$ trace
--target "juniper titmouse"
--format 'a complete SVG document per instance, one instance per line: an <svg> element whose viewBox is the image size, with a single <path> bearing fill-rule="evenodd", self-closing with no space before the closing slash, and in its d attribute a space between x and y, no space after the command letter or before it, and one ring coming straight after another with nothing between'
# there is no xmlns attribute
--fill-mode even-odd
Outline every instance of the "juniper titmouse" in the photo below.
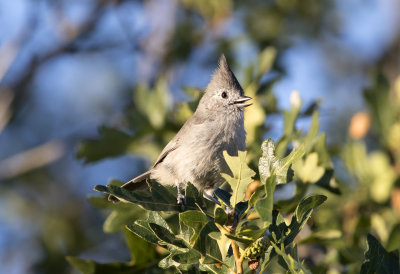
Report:
<svg viewBox="0 0 400 274"><path fill-rule="evenodd" d="M252 104L246 102L252 98L245 96L243 90L227 63L226 58L222 55L219 61L219 66L215 71L195 112L163 150L151 169L126 183L121 187L132 191L143 185L148 177L163 185L177 186L178 192L178 204L184 205L186 199L181 193L187 182L191 182L199 191L203 191L203 196L214 201L213 194L214 190L224 182L221 173L232 174L223 157L224 150L233 156L238 154L238 150L245 150L245 143L246 133L244 129L244 108ZM109 200L118 201L116 197L110 195Z"/></svg>

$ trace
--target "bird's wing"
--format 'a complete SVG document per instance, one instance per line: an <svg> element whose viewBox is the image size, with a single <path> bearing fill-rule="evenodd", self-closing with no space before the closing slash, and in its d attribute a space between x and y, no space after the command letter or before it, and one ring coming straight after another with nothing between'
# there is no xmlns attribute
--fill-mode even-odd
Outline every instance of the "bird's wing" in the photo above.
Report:
<svg viewBox="0 0 400 274"><path fill-rule="evenodd" d="M186 121L186 122L175 136L167 145L163 150L157 159L154 165L153 164L153 168L163 161L167 156L168 154L178 148L181 142L181 136L186 136L188 131L193 131L192 127L197 126L203 124L206 119L210 120L214 118L210 117L203 117L199 115L193 115L190 119Z"/></svg>
<svg viewBox="0 0 400 274"><path fill-rule="evenodd" d="M175 140L175 138L172 140L171 140L163 150L157 159L153 166L153 168L163 161L171 151L175 150L178 146L178 139Z"/></svg>

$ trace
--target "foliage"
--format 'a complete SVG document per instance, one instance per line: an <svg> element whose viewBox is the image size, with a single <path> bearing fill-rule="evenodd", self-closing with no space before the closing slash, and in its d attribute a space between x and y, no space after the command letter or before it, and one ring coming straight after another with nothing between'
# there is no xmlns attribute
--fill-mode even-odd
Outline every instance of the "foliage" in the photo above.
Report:
<svg viewBox="0 0 400 274"><path fill-rule="evenodd" d="M291 249L294 239L309 219L313 210L324 202L326 197L322 195L314 195L301 199L293 213L290 224L286 224L281 213L273 209L273 190L277 182L277 174L281 173L282 166L287 165L302 155L296 152L289 155L278 168L271 168L271 175L263 177L261 187L265 192L265 196L257 192L257 197L252 197L250 202L244 200L246 189L255 173L246 165L246 152L240 152L238 156L234 157L225 153L225 158L234 176L223 175L234 191L230 194L221 189L217 192L231 198L223 202L233 210L228 214L219 206L215 206L215 211L210 211L213 207L200 194L193 185L187 183L186 192L187 203L184 212L180 212L180 207L176 202L176 196L168 189L150 180L148 192L130 192L113 185L103 186L96 186L96 190L119 197L125 201L140 205L147 213L147 217L137 220L132 224L128 225L128 229L137 236L152 244L164 247L168 251L168 255L157 264L162 268L177 268L181 271L194 270L193 265L197 265L199 270L221 273L236 269L234 272L241 273L245 258L255 258L260 261L260 267L267 268L272 258L277 255L282 257L290 270L293 263L302 269L306 269L299 261L290 257L290 261L284 254L286 249ZM248 218L254 213L258 213L259 217ZM215 269L215 264L221 264L221 269ZM121 265L117 265L115 271L118 271ZM264 239L261 247L259 239ZM280 183L289 183L282 179ZM260 169L267 167L261 164ZM274 249L267 249L272 245ZM170 213L163 216L164 212ZM234 254L228 251L232 249ZM296 157L290 155L300 155ZM268 250L268 255L264 256Z"/></svg>
<svg viewBox="0 0 400 274"><path fill-rule="evenodd" d="M215 194L220 202L220 206L204 199L194 186L188 182L185 192L187 202L183 212L176 202L176 189L165 187L152 180L148 180L148 189L133 192L119 188L121 182L114 181L106 186L96 185L95 190L118 197L126 203L108 206L114 209L107 219L104 228L106 232L114 232L124 221L129 233L151 244L150 251L155 249L153 265L147 265L148 262L134 262L111 264L99 264L70 257L69 261L84 273L97 273L98 269L112 269L116 273L123 273L126 267L131 266L134 273L138 269L177 269L181 271L205 271L213 273L243 273L258 268L264 271L281 267L290 270L308 272L307 267L297 256L297 244L295 239L310 219L313 211L326 200L326 196L319 194L307 194L310 185L314 184L326 189L331 190L324 182L333 180L332 165L326 149L324 134L318 135L319 124L317 112L313 112L311 126L305 135L294 125L300 114L301 101L296 93L292 97L292 109L285 111L285 126L284 135L276 144L270 139L265 140L259 150L253 144L248 152L239 152L238 156L223 155L233 175L222 174L226 182L226 186L216 190ZM271 67L274 52L270 47L261 53L257 72L248 83L248 89L257 91L261 77ZM146 134L165 134L152 122L145 125L152 128L145 130L138 124L132 124L138 128L132 138L125 134L120 135L126 140L131 140L132 144L140 138L147 139ZM98 159L91 156L101 143L109 137L105 137L98 140L84 141L78 155L89 161ZM274 193L285 184L296 185L297 194L289 200L274 200ZM188 102L174 110L163 107L165 116L176 117L175 121L183 121L176 116L183 115L182 109L191 110ZM264 130L264 123L250 123L249 138L254 142L260 138L256 135ZM156 107L146 105L148 101L145 93L137 92L135 95L143 110ZM261 178L257 188L249 193L249 187L257 177ZM144 120L151 121L152 111L141 111ZM255 106L262 118L265 114L263 108L257 101ZM248 165L258 167L255 173ZM158 104L165 106L165 101L160 100ZM139 206L141 210L136 207L128 208L131 204ZM90 198L93 204L99 198ZM159 118L155 121L167 121Z"/></svg>
<svg viewBox="0 0 400 274"><path fill-rule="evenodd" d="M320 133L319 112L315 104L303 110L303 104L297 92L293 92L290 98L291 108L283 111L283 133L276 143L270 139L263 140L261 147L255 145L267 129L263 123L246 118L246 129L251 141L247 150L234 157L223 153L233 175L222 174L227 183L215 191L219 205L205 199L189 181L185 191L187 202L184 212L176 203L176 189L163 187L153 180L148 181L148 190L131 192L120 188L121 182L115 181L106 186L96 186L95 190L121 198L125 203L116 205L101 203L100 207L113 209L105 223L104 230L109 233L125 228L125 236L139 239L137 249L149 248L152 258L145 260L105 264L69 257L69 262L85 273L100 273L104 269L117 273L148 271L164 271L224 273L249 273L255 269L261 272L288 271L295 273L312 273L316 271L336 270L338 264L349 266L350 272L385 273L398 269L398 253L392 251L400 247L392 240L399 239L400 231L391 212L382 204L390 198L390 190L394 187L397 174L390 159L397 159L397 143L391 139L397 138L395 133L379 136L390 139L381 141L393 155L383 150L368 153L365 142L349 140L341 149L333 150L326 145L326 133ZM163 108L165 117L174 117L174 119L160 118L155 120L163 122L164 128L159 128L153 123L133 123L135 135L121 134L123 140L130 140L127 147L134 147L135 142L150 141L146 147L157 147L165 141L170 129L177 129L192 114L199 97L197 91L186 89L196 104L184 103L176 108L168 108L166 101L157 101ZM246 110L245 117L261 115L259 121L264 121L268 108L263 102L271 95L267 89L259 93L261 77L272 66L274 51L267 47L259 56L258 72L247 76L245 91L255 97L255 110ZM360 184L356 190L350 190L333 172L334 164L333 158L341 156L349 172ZM108 137L101 135L99 140L83 141L79 156L89 161L97 159L91 156ZM299 246L308 250L316 247L331 250L322 262L308 262L303 259L314 260L303 253L299 257ZM297 121L309 116L309 128L305 132L297 127ZM372 235L366 236L371 230L387 243L388 252ZM386 132L392 132L399 125L395 118L390 125L384 124ZM141 111L142 119L150 121L152 112ZM347 215L350 206L358 212L357 216ZM90 198L94 206L104 197ZM281 196L293 187L295 194ZM144 150L146 156L153 158L153 152ZM146 104L147 98L137 98L142 104ZM387 224L393 230L389 233L386 228ZM374 93L369 92L367 98L372 98ZM377 111L384 105L374 106ZM139 92L136 96L148 96ZM102 157L116 156L111 153ZM133 251L130 257L135 258Z"/></svg>
<svg viewBox="0 0 400 274"><path fill-rule="evenodd" d="M399 254L394 252L387 252L375 237L370 234L368 234L367 238L367 242L368 248L365 254L366 259L361 268L361 273L400 273L399 260Z"/></svg>
<svg viewBox="0 0 400 274"><path fill-rule="evenodd" d="M6 221L4 239L9 235L8 221L18 218L14 235L21 234L20 240L6 240L5 259L16 254L25 257L19 267L42 273L64 273L70 270L64 256L69 254L83 258L68 257L68 262L83 273L166 273L187 268L195 261L196 271L227 272L227 267L236 268L235 250L240 259L243 254L244 270L255 269L281 273L286 271L321 273L398 272L398 251L400 244L400 88L399 68L395 65L399 50L399 31L388 39L376 39L374 55L361 58L351 36L360 27L368 28L368 15L356 26L345 15L345 2L326 0L232 1L191 0L171 1L57 1L56 6L47 1L38 8L26 8L33 0L9 7L22 7L26 18L24 31L16 35L6 35L1 63L0 135L6 147L2 155L2 174L14 174L12 178L2 177L0 193ZM189 183L187 188L188 204L184 213L174 203L175 189L166 189L151 181L152 192L126 193L117 188L122 182L113 179L110 186L98 186L97 190L118 195L131 202L111 204L105 196L89 196L90 203L101 210L87 208L78 183L88 184L76 170L71 155L76 140L80 140L77 156L86 165L127 154L139 155L133 161L151 162L193 112L202 94L197 88L177 86L203 77L184 74L202 69L210 73L220 53L226 55L246 94L254 98L252 106L246 110L247 151L235 158L230 158L233 177L225 176L228 183L216 191L221 207L203 199ZM316 54L335 81L323 80L325 94L336 89L336 82L346 83L346 100L352 100L354 84L348 77L355 76L365 90L365 107L353 116L347 133L347 116L342 101L335 102L335 109L324 112L317 100L304 106L297 91L290 98L291 108L279 109L272 87L284 77L291 78L290 55L300 48L304 49L317 46ZM124 251L114 239L123 235L131 258L126 262L107 263L103 256L110 248L104 248L106 238L115 244L112 248ZM128 104L121 114L97 98L92 92L104 84ZM59 137L65 146L65 157L53 164L55 151L24 150ZM59 108L55 99L60 95L46 97L49 89L75 95ZM101 115L109 117L96 136L90 127ZM355 16L365 15L364 8L377 4L350 4L355 10L364 7ZM74 78L94 68L83 84ZM84 65L74 69L74 77L61 77L75 64ZM104 221L103 231L117 235L99 235L100 221ZM204 251L204 239L217 244ZM327 77L317 73L304 82ZM42 112L38 109L49 104L54 111ZM309 65L296 62L297 71ZM320 133L320 115L323 120L322 127L327 133ZM230 205L237 216L227 214ZM208 264L216 258L224 263ZM110 73L101 74L104 65ZM20 246L28 247L22 254ZM185 245L177 251L175 245ZM51 160L42 162L49 154ZM132 16L132 10L141 16ZM350 23L352 31L345 30Z"/></svg>

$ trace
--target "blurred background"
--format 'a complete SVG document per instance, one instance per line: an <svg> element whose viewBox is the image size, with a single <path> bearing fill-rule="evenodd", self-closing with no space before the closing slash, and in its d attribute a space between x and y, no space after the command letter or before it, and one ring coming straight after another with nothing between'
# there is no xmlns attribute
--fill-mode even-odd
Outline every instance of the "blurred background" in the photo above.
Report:
<svg viewBox="0 0 400 274"><path fill-rule="evenodd" d="M282 135L282 118L279 111L290 107L290 93L297 89L306 107L318 104L320 108L321 131L326 132L337 174L347 192L341 196L333 196L318 222L320 226L336 226L349 246L340 241L334 249L325 246L322 259L309 250L315 265L322 261L335 266L338 272L345 272L347 265L362 261L363 245L359 239L367 231L375 231L383 243L389 243L394 231L399 231L400 196L396 181L400 173L400 104L390 105L400 97L400 0L266 0L241 1L151 0L144 1L124 0L0 0L0 264L2 273L69 273L74 271L64 258L68 255L104 262L129 260L122 233L104 234L103 223L108 214L93 207L87 200L87 195L97 195L92 189L97 184L106 184L112 177L124 181L146 169L192 111L181 102L195 101L208 82L220 55L224 53L247 94L260 94L262 112L251 113L263 128L259 138L271 137L275 140ZM263 74L254 76L254 67L260 66L260 59L268 61ZM255 76L259 85L257 91L252 90L251 81ZM309 119L303 119L298 126L308 128ZM254 137L249 146L260 147L258 139Z"/></svg>

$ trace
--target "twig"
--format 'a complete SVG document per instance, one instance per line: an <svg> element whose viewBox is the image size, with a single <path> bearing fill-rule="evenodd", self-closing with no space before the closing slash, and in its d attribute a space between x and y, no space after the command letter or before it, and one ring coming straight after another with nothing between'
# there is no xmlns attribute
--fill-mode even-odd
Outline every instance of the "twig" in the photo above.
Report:
<svg viewBox="0 0 400 274"><path fill-rule="evenodd" d="M0 180L7 179L18 176L22 174L41 167L51 163L57 160L64 155L65 151L64 145L62 141L53 140L55 141L50 141L44 144L17 154L8 158L4 160L0 161Z"/></svg>
<svg viewBox="0 0 400 274"><path fill-rule="evenodd" d="M235 258L237 274L242 274L243 272L243 259L241 259L239 248L234 240L231 240L232 250L233 250L233 254Z"/></svg>

